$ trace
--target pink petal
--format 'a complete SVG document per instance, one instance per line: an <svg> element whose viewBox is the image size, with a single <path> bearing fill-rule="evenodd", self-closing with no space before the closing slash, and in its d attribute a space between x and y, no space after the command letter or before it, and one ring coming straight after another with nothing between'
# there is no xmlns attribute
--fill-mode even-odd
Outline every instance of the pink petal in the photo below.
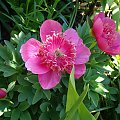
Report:
<svg viewBox="0 0 120 120"><path fill-rule="evenodd" d="M115 32L114 37L115 35L115 39L111 41L113 42L112 45L113 47L117 47L120 46L120 34L117 32Z"/></svg>
<svg viewBox="0 0 120 120"><path fill-rule="evenodd" d="M86 68L85 64L78 64L76 65L75 63L74 68L75 68L74 75L76 79L78 79L85 73L86 69ZM70 74L72 70L72 66L68 66L67 70L66 68L67 73L69 73Z"/></svg>
<svg viewBox="0 0 120 120"><path fill-rule="evenodd" d="M111 46L107 49L105 51L107 54L112 55L119 55L120 53L120 38L119 40L120 36L118 33L117 35L117 39L119 39L115 41L112 46Z"/></svg>
<svg viewBox="0 0 120 120"><path fill-rule="evenodd" d="M117 35L114 45L115 43L115 47L116 46L120 45L120 33L116 32L116 37Z"/></svg>
<svg viewBox="0 0 120 120"><path fill-rule="evenodd" d="M109 48L108 42L105 38L101 37L100 37L96 39L97 41L98 47L103 51L107 51L105 50Z"/></svg>
<svg viewBox="0 0 120 120"><path fill-rule="evenodd" d="M26 43L22 45L20 51L22 58L24 61L25 62L30 58L35 57L39 52L39 48L41 43L37 40L34 39L34 38L30 38L32 39L29 39Z"/></svg>
<svg viewBox="0 0 120 120"><path fill-rule="evenodd" d="M78 43L78 44L76 48L77 51L76 54L75 64L83 64L87 62L88 62L89 58L91 54L89 48L86 47L83 43L79 42Z"/></svg>
<svg viewBox="0 0 120 120"><path fill-rule="evenodd" d="M81 64L73 66L75 67L75 78L78 79L86 72L86 68L85 64Z"/></svg>
<svg viewBox="0 0 120 120"><path fill-rule="evenodd" d="M72 28L70 28L66 30L63 34L65 39L68 40L69 40L76 45L78 44L79 39L82 41L78 35L78 33L76 32L77 31Z"/></svg>
<svg viewBox="0 0 120 120"><path fill-rule="evenodd" d="M35 57L28 59L26 63L25 64L26 67L28 71L30 71L35 74L43 74L49 71L50 70L46 65L41 62L40 57Z"/></svg>
<svg viewBox="0 0 120 120"><path fill-rule="evenodd" d="M108 48L105 52L110 55L119 55L120 53L120 46L116 47L113 47L109 49Z"/></svg>
<svg viewBox="0 0 120 120"><path fill-rule="evenodd" d="M43 89L50 89L56 86L60 81L61 77L60 73L55 72L51 70L50 71L44 74L42 74L38 75L39 81L40 84Z"/></svg>
<svg viewBox="0 0 120 120"><path fill-rule="evenodd" d="M117 36L117 40L119 40L120 42L120 33L116 32Z"/></svg>
<svg viewBox="0 0 120 120"><path fill-rule="evenodd" d="M99 17L93 24L93 31L96 37L98 37L102 35L103 31L103 23L101 19Z"/></svg>
<svg viewBox="0 0 120 120"><path fill-rule="evenodd" d="M104 12L101 12L94 17L94 23L98 18L102 19L106 17L105 16Z"/></svg>
<svg viewBox="0 0 120 120"><path fill-rule="evenodd" d="M56 21L52 20L48 20L44 21L40 28L40 36L42 41L45 42L46 40L46 36L50 36L48 35L52 36L53 33L61 33L62 31L62 27L60 23Z"/></svg>
<svg viewBox="0 0 120 120"><path fill-rule="evenodd" d="M120 46L118 41L118 46L116 43L116 46L109 46L107 40L101 37L99 38L97 38L98 47L103 51L110 55L116 55L120 54Z"/></svg>
<svg viewBox="0 0 120 120"><path fill-rule="evenodd" d="M5 98L7 94L5 89L1 88L0 89L0 99L4 98L4 96Z"/></svg>
<svg viewBox="0 0 120 120"><path fill-rule="evenodd" d="M109 26L114 30L116 30L116 25L114 21L114 20L111 19L107 17L103 19L103 24L105 24L103 25L108 24L108 26Z"/></svg>

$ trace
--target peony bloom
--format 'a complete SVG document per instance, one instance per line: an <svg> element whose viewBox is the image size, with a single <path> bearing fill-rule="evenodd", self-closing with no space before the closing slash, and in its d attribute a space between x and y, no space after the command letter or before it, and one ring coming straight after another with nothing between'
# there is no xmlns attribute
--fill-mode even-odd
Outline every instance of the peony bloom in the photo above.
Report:
<svg viewBox="0 0 120 120"><path fill-rule="evenodd" d="M93 26L93 31L97 41L98 45L99 48L103 51L107 53L107 54L114 55L120 54L120 35L117 31L116 33L116 26L115 22L111 19L107 17L104 16L106 15L102 12L101 12L94 17Z"/></svg>
<svg viewBox="0 0 120 120"><path fill-rule="evenodd" d="M21 46L20 52L23 60L27 69L28 70L35 74L38 74L39 83L40 83L43 89L50 89L56 86L60 81L62 72L67 71L70 75L73 66L74 64L75 70L75 78L80 78L85 72L86 71L85 64L89 59L90 54L90 50L85 46L75 30L71 28L62 33L62 26L57 21L51 20L47 20L41 25L40 30L40 35L42 42L40 42L36 40L33 38L29 39L26 43Z"/></svg>
<svg viewBox="0 0 120 120"><path fill-rule="evenodd" d="M5 89L1 88L0 89L0 99L5 98L7 94Z"/></svg>

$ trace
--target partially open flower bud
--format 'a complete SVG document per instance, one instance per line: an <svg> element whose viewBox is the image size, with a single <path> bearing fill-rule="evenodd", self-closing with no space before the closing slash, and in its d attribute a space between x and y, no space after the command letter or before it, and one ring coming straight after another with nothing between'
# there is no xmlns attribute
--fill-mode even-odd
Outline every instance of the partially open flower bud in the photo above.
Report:
<svg viewBox="0 0 120 120"><path fill-rule="evenodd" d="M0 88L0 99L5 98L7 94L5 89L4 88Z"/></svg>

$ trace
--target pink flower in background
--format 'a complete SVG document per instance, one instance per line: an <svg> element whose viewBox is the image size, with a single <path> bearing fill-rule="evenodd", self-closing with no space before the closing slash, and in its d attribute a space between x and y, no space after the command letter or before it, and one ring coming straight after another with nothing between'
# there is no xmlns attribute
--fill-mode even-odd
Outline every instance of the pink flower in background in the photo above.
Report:
<svg viewBox="0 0 120 120"><path fill-rule="evenodd" d="M5 98L7 94L5 89L1 88L0 89L0 99Z"/></svg>
<svg viewBox="0 0 120 120"><path fill-rule="evenodd" d="M120 35L117 31L116 33L116 26L115 22L111 19L107 17L104 16L106 15L102 12L101 12L94 17L93 26L93 31L97 41L98 45L99 48L103 51L107 53L107 54L114 55L120 54Z"/></svg>
<svg viewBox="0 0 120 120"><path fill-rule="evenodd" d="M57 21L51 20L47 20L41 25L40 30L40 35L42 42L40 42L36 40L33 38L29 39L26 43L21 46L20 52L25 63L25 65L27 69L28 70L35 74L38 74L39 83L40 83L43 89L50 89L56 86L60 81L62 72L67 71L70 75L73 66L74 64L75 70L75 78L79 78L84 74L86 70L85 63L88 62L90 54L90 50L85 46L75 30L71 28L62 33L62 27Z"/></svg>

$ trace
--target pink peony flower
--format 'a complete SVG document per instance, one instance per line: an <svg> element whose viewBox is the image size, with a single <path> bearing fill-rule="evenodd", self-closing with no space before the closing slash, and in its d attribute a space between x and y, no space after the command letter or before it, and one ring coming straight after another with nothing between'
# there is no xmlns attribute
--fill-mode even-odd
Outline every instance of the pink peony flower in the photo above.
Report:
<svg viewBox="0 0 120 120"><path fill-rule="evenodd" d="M7 94L5 89L1 88L0 89L0 99L5 98Z"/></svg>
<svg viewBox="0 0 120 120"><path fill-rule="evenodd" d="M102 12L101 12L94 17L93 26L93 31L97 41L98 45L99 48L103 51L107 53L107 54L114 55L120 54L120 35L117 31L116 33L116 26L115 22L111 19L107 17L104 16L106 15Z"/></svg>
<svg viewBox="0 0 120 120"><path fill-rule="evenodd" d="M79 78L85 73L86 69L85 64L89 59L90 54L90 50L85 46L75 30L71 28L62 33L62 27L57 21L51 20L47 20L41 25L40 30L40 35L42 42L40 42L36 40L33 38L29 39L26 43L21 46L20 52L25 63L25 65L27 69L28 70L35 74L38 74L39 83L40 83L43 89L50 89L56 86L60 81L62 72L67 71L70 75L73 66L74 64L75 70L75 78Z"/></svg>

